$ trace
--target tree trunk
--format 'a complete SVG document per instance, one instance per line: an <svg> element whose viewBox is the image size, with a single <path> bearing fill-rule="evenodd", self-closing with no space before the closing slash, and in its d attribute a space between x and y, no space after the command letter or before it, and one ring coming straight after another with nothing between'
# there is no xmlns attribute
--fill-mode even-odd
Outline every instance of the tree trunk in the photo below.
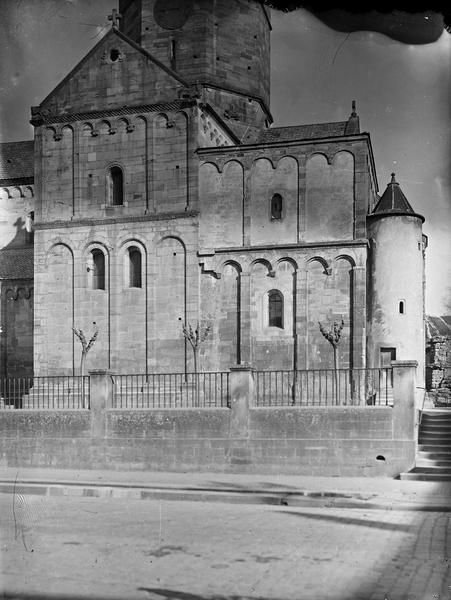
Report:
<svg viewBox="0 0 451 600"><path fill-rule="evenodd" d="M198 375L197 366L198 352L198 348L194 346L193 347L194 371L194 375L195 397L195 404L198 408L199 404L199 386Z"/></svg>
<svg viewBox="0 0 451 600"><path fill-rule="evenodd" d="M82 378L81 382L82 390L82 408L86 408L85 389L84 384L84 380L83 380L85 372L85 361L86 355L84 351L82 350L81 356L80 367L80 374Z"/></svg>

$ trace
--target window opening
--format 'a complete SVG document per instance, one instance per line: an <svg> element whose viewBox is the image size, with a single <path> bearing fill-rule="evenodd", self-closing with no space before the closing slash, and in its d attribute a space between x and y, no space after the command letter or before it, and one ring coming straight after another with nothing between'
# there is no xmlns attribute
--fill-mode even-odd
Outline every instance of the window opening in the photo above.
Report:
<svg viewBox="0 0 451 600"><path fill-rule="evenodd" d="M93 265L92 272L92 284L93 289L98 289L105 290L105 256L101 250L96 249L92 251L92 261Z"/></svg>
<svg viewBox="0 0 451 600"><path fill-rule="evenodd" d="M142 260L141 253L139 249L135 247L130 247L128 251L129 255L129 286L131 287L142 288Z"/></svg>
<svg viewBox="0 0 451 600"><path fill-rule="evenodd" d="M116 206L123 205L123 173L120 167L115 166L110 169L109 174L109 178L110 196L111 204Z"/></svg>
<svg viewBox="0 0 451 600"><path fill-rule="evenodd" d="M272 290L268 293L269 323L269 327L274 327L283 328L283 296L281 292L277 290Z"/></svg>
<svg viewBox="0 0 451 600"><path fill-rule="evenodd" d="M25 231L26 243L31 243L33 242L34 232L33 228L34 222L34 211L32 211L26 216L25 225Z"/></svg>
<svg viewBox="0 0 451 600"><path fill-rule="evenodd" d="M120 53L118 49L112 49L110 52L110 59L112 62L116 62L118 59L120 55Z"/></svg>
<svg viewBox="0 0 451 600"><path fill-rule="evenodd" d="M276 220L280 220L282 217L282 196L278 193L274 194L271 200L271 219Z"/></svg>
<svg viewBox="0 0 451 600"><path fill-rule="evenodd" d="M172 39L170 42L170 60L171 68L174 69L176 68L176 40Z"/></svg>
<svg viewBox="0 0 451 600"><path fill-rule="evenodd" d="M405 312L405 303L404 301L400 301L399 304L399 312L400 314L404 314Z"/></svg>

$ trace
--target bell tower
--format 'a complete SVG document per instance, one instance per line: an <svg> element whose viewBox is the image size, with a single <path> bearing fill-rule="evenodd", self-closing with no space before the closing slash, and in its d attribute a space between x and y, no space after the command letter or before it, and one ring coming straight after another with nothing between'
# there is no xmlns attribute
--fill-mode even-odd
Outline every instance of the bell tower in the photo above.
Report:
<svg viewBox="0 0 451 600"><path fill-rule="evenodd" d="M189 84L201 86L208 101L218 113L220 117L228 120L230 125L238 134L243 133L248 127L261 128L272 121L269 109L270 32L271 28L269 10L257 0L119 0L119 10L121 17L120 28L123 33L141 46L167 67L173 70Z"/></svg>

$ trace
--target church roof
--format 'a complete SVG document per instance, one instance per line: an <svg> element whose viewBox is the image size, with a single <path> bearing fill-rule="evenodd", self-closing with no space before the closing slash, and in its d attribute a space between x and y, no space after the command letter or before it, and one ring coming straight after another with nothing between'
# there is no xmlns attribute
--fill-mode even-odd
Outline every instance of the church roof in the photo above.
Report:
<svg viewBox="0 0 451 600"><path fill-rule="evenodd" d="M26 248L17 248L5 249L0 251L0 279L33 279L33 247L28 247Z"/></svg>
<svg viewBox="0 0 451 600"><path fill-rule="evenodd" d="M12 142L0 143L0 181L7 186L9 182L18 184L18 180L28 180L23 183L30 183L34 176L34 140L28 141Z"/></svg>
<svg viewBox="0 0 451 600"><path fill-rule="evenodd" d="M297 140L312 139L330 137L337 137L346 135L346 128L348 121L335 122L303 125L282 127L277 127L264 130L260 135L259 142L264 143L282 141Z"/></svg>
<svg viewBox="0 0 451 600"><path fill-rule="evenodd" d="M416 213L413 209L402 191L398 182L396 181L394 172L391 175L391 180L383 194L380 198L370 216L377 215L407 215L411 214L420 218L421 218L424 223L424 217Z"/></svg>

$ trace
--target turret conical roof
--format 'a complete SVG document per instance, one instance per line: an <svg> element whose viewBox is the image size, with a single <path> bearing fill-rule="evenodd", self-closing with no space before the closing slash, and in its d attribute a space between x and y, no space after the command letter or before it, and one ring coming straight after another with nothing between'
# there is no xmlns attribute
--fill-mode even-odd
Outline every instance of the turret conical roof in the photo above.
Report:
<svg viewBox="0 0 451 600"><path fill-rule="evenodd" d="M378 213L410 213L415 214L415 213L401 189L399 184L395 179L395 173L391 173L391 180L382 196L373 210L373 214Z"/></svg>

